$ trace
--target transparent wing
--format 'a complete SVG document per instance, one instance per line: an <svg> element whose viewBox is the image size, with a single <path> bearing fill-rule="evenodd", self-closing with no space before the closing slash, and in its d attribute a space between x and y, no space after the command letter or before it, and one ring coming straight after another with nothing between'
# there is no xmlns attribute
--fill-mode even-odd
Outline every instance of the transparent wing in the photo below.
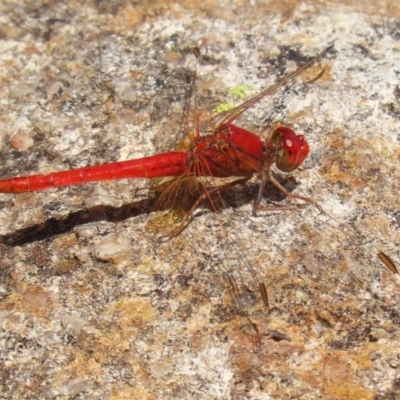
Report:
<svg viewBox="0 0 400 400"><path fill-rule="evenodd" d="M211 131L215 132L222 129L227 125L231 124L237 120L248 110L253 107L263 99L263 98L277 94L279 90L285 88L285 86L291 83L305 71L328 53L333 47L332 45L328 47L315 57L292 73L286 76L274 84L268 87L255 96L247 100L230 110L225 112L219 113L202 125L204 131ZM285 101L285 98L280 97L281 101ZM317 78L321 75L319 74L314 78ZM292 93L289 91L285 91L285 93Z"/></svg>

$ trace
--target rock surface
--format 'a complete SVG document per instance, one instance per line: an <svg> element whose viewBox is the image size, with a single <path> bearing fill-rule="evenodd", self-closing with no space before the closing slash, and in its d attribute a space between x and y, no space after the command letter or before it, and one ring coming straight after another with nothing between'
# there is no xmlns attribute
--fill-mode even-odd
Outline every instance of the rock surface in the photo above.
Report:
<svg viewBox="0 0 400 400"><path fill-rule="evenodd" d="M179 213L156 211L145 181L104 182L22 195L0 195L0 372L0 397L26 399L82 398L89 399L400 399L399 279L375 257L380 249L399 264L400 90L399 4L393 1L364 3L350 2L243 2L224 3L188 1L178 5L164 0L136 5L123 1L101 2L5 2L0 5L0 80L0 154L2 178L142 157L174 148L182 138L187 84L195 65L191 50L196 45L203 51L199 64L199 102L214 108L220 104L239 104L238 86L247 98L291 71L334 42L335 49L303 75L299 82L311 81L325 68L323 76L315 82L286 89L263 101L245 115L240 124L265 137L274 122L285 124L305 134L312 150L303 168L286 181L297 194L312 197L326 212L310 205L251 217L252 200L257 192L257 180L223 195L226 207L216 213L203 206L183 233L164 244L156 240L181 219ZM257 282L265 282L268 294L268 310L260 298ZM271 189L269 201L284 205L280 195ZM16 135L29 140L29 144L12 145Z"/></svg>

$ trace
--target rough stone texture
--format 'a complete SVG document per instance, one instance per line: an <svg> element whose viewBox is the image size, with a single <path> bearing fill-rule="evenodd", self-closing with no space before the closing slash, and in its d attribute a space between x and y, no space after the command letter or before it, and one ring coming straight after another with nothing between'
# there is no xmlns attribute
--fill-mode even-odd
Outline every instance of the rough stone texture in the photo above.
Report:
<svg viewBox="0 0 400 400"><path fill-rule="evenodd" d="M325 68L324 76L312 84L286 88L245 115L241 123L264 137L274 121L291 126L306 135L312 151L303 169L286 182L298 194L312 197L326 212L309 205L251 217L251 202L257 191L256 181L223 194L225 206L216 214L204 205L184 233L162 245L157 239L181 220L178 212L153 211L153 201L147 197L148 182L121 181L91 184L31 194L0 195L0 280L0 398L31 399L75 398L96 399L391 399L400 398L399 279L375 257L381 249L399 264L400 92L400 7L396 1L346 2L206 2L188 1L179 5L164 1L135 4L124 1L94 2L2 2L0 6L0 150L2 178L45 172L150 155L175 146L181 138L187 79L195 65L190 48L200 46L203 54L199 68L199 100L213 107L229 101L240 102L227 88L249 85L248 98L334 42L335 49L299 79L305 83ZM269 300L268 310L259 297L258 282L266 283ZM286 204L273 189L268 200Z"/></svg>

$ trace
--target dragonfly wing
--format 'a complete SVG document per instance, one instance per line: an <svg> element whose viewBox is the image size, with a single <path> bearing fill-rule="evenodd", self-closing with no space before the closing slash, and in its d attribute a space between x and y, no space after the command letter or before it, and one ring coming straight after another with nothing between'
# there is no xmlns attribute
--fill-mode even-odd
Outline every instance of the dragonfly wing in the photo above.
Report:
<svg viewBox="0 0 400 400"><path fill-rule="evenodd" d="M215 132L223 129L228 125L234 123L241 117L243 113L251 108L261 100L266 97L274 95L281 89L290 83L291 83L305 71L328 53L333 48L333 44L322 51L322 52L292 73L289 74L274 84L269 86L258 94L247 100L230 110L216 115L209 120L205 125L207 130L212 130ZM316 76L319 77L320 73ZM310 80L314 82L314 79Z"/></svg>

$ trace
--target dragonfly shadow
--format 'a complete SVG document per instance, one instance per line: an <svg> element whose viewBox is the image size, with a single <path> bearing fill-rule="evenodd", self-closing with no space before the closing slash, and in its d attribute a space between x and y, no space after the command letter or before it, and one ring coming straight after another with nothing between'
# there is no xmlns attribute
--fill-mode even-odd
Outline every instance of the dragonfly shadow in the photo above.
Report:
<svg viewBox="0 0 400 400"><path fill-rule="evenodd" d="M145 214L149 214L155 210L161 210L157 205L157 197L150 197L137 201L133 202L117 207L106 205L98 205L71 213L61 218L50 218L43 222L4 235L0 235L0 243L10 246L19 246L44 240L71 231L78 226L99 221L120 222L139 215ZM212 206L208 200L204 200L202 206L212 212L219 212L228 205L233 208L238 208L254 200L257 194L259 185L255 184L248 184L244 187L240 187L212 196ZM278 203L284 200L286 196L271 184L267 184L264 191L264 199L268 202ZM277 175L275 177L281 185L285 187L288 192L294 190L297 185L296 181L292 178L284 177Z"/></svg>
<svg viewBox="0 0 400 400"><path fill-rule="evenodd" d="M78 226L94 222L104 221L115 222L123 221L132 217L151 212L154 208L154 199L146 199L123 205L119 207L98 205L71 213L62 218L56 218L52 217L41 223L30 226L5 235L0 235L0 242L9 246L19 246L51 238L60 234L68 232Z"/></svg>

